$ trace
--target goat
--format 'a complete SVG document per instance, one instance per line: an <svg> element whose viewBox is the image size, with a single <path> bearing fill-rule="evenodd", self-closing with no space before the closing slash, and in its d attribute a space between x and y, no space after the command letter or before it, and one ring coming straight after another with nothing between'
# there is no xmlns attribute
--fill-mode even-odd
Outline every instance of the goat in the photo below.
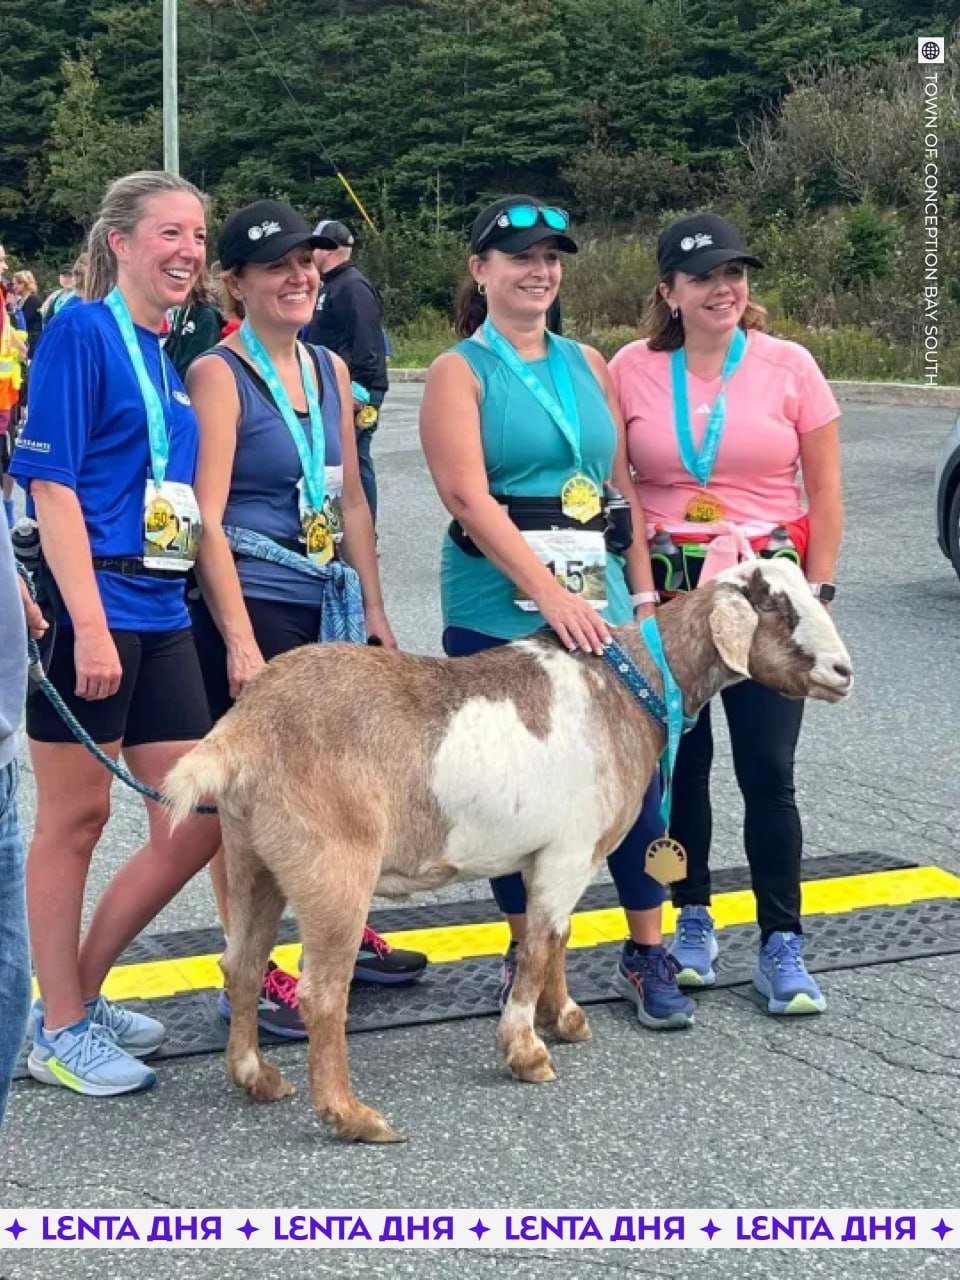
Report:
<svg viewBox="0 0 960 1280"><path fill-rule="evenodd" d="M372 894L397 897L456 881L522 871L528 892L528 933L518 952L516 979L498 1029L502 1050L513 1076L532 1083L554 1079L552 1061L536 1025L565 1042L590 1039L586 1016L567 993L564 959L571 912L604 857L618 845L637 816L666 737L604 663L589 654L568 653L550 632L468 658L446 660L340 644L310 645L273 659L208 736L175 766L166 781L175 826L203 796L215 799L220 809L228 874L230 930L222 965L233 1008L227 1060L230 1079L260 1100L275 1100L294 1091L258 1051L257 995L285 902L289 901L300 924L304 961L298 994L309 1035L309 1071L314 1107L342 1139L381 1142L402 1140L381 1115L354 1097L349 1078L344 1020L354 960ZM691 716L724 687L748 676L789 696L840 701L852 688L851 662L828 614L792 563L774 560L744 563L658 610L663 647ZM635 625L613 631L655 688L662 684Z"/></svg>

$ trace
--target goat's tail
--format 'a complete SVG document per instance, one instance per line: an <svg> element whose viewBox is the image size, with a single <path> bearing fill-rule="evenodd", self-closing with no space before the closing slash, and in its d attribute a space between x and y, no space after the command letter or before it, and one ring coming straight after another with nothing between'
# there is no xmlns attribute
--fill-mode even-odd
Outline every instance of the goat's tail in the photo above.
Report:
<svg viewBox="0 0 960 1280"><path fill-rule="evenodd" d="M181 824L201 800L221 803L239 779L240 762L231 744L229 733L224 732L226 725L221 725L178 761L166 777L163 790L170 801L170 826L172 830Z"/></svg>

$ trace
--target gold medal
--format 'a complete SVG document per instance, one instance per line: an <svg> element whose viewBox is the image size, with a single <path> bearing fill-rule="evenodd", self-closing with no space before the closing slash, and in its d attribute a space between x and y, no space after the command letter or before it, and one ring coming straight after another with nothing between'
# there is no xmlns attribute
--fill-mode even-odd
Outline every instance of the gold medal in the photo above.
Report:
<svg viewBox="0 0 960 1280"><path fill-rule="evenodd" d="M563 514L569 518L585 524L599 516L601 512L601 497L599 487L587 476L581 472L575 474L565 483L561 492L561 503Z"/></svg>
<svg viewBox="0 0 960 1280"><path fill-rule="evenodd" d="M375 406L369 404L360 406L355 417L355 424L360 430L370 429L378 423L379 411Z"/></svg>
<svg viewBox="0 0 960 1280"><path fill-rule="evenodd" d="M150 499L145 506L144 522L146 538L150 542L166 550L179 534L179 523L174 506L167 498L157 495Z"/></svg>
<svg viewBox="0 0 960 1280"><path fill-rule="evenodd" d="M303 525L303 535L306 545L306 552L309 558L318 564L326 564L333 558L334 550L334 540L324 513L311 513L304 518Z"/></svg>
<svg viewBox="0 0 960 1280"><path fill-rule="evenodd" d="M645 859L645 872L662 885L667 885L685 878L687 873L687 855L682 845L670 836L663 836L652 841L646 850Z"/></svg>
<svg viewBox="0 0 960 1280"><path fill-rule="evenodd" d="M709 524L725 519L725 508L721 500L707 490L702 488L689 500L684 513L685 518L688 522Z"/></svg>

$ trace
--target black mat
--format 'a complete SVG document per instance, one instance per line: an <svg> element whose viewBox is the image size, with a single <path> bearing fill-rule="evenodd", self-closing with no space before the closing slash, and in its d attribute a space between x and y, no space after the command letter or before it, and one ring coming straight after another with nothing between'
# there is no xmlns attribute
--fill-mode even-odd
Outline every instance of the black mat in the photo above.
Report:
<svg viewBox="0 0 960 1280"><path fill-rule="evenodd" d="M812 972L839 970L931 956L960 953L960 900L935 900L903 906L860 909L841 914L807 917L806 962ZM388 988L357 984L352 989L348 1015L349 1033L434 1023L497 1014L499 958L487 957L431 966L422 980L411 986ZM129 1004L163 1020L169 1036L157 1059L221 1051L226 1045L228 1029L216 1012L216 991L197 991L153 1001L133 1001ZM570 993L579 1003L592 1004L618 999L611 982L619 947L616 943L569 951L567 968ZM717 988L749 983L754 969L757 941L755 925L727 927L721 933L721 956L717 964ZM14 1078L26 1075L23 1058ZM264 1035L263 1043L285 1043ZM804 879L813 878L808 865ZM848 870L829 874L855 874Z"/></svg>

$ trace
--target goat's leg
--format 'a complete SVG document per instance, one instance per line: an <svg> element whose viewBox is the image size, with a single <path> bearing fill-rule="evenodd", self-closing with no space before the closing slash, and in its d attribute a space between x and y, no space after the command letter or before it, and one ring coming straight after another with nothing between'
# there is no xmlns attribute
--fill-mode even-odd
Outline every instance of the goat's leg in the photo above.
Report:
<svg viewBox="0 0 960 1280"><path fill-rule="evenodd" d="M563 1040L589 1040L591 1032L583 1011L569 998L564 975L565 949L570 927L570 915L590 879L593 871L592 850L585 851L581 859L568 850L545 849L535 856L527 882L528 914L526 939L518 948L516 981L500 1024L500 1040L508 1066L518 1079L535 1082L552 1080L555 1076L547 1048L534 1029L537 1016Z"/></svg>
<svg viewBox="0 0 960 1280"><path fill-rule="evenodd" d="M228 890L229 925L226 950L220 962L231 1002L231 1022L227 1053L227 1068L230 1079L260 1101L274 1101L296 1091L285 1081L277 1068L264 1060L260 1052L257 1022L259 995L270 952L275 942L284 904L284 897L274 877L255 854L245 831L237 824L224 821L224 843Z"/></svg>
<svg viewBox="0 0 960 1280"><path fill-rule="evenodd" d="M386 1143L405 1140L377 1111L359 1101L351 1089L345 1028L349 989L380 859L372 857L368 849L349 849L340 847L325 849L322 871L316 864L310 882L299 885L290 896L300 927L303 950L303 970L298 989L301 1010L309 1035L309 1074L314 1107L341 1140ZM327 872L332 866L341 868L337 878Z"/></svg>
<svg viewBox="0 0 960 1280"><path fill-rule="evenodd" d="M566 1042L582 1042L590 1039L592 1034L583 1009L570 998L567 986L565 970L566 948L570 930L569 925L563 933L550 932L548 956L543 986L536 1010L536 1024L543 1030Z"/></svg>

